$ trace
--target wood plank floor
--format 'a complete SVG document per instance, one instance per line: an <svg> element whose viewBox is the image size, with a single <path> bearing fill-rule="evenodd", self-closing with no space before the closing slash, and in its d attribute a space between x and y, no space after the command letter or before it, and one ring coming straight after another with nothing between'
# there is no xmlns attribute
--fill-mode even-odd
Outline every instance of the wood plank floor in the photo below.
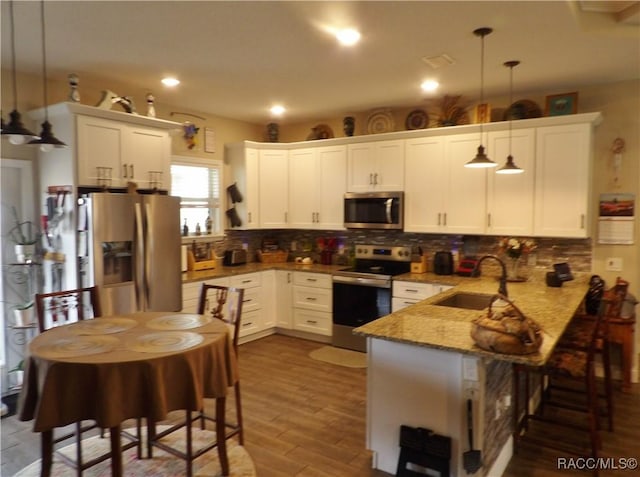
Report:
<svg viewBox="0 0 640 477"><path fill-rule="evenodd" d="M370 453L365 449L366 370L336 366L309 359L308 353L322 344L285 336L277 335L241 345L239 357L246 433L246 446L256 465L258 477L389 477L385 472L372 470ZM616 433L603 432L604 448L606 455L640 458L640 385L634 384L632 394L616 393ZM2 476L11 476L19 469L39 458L39 436L30 431L30 423L20 422L13 416L2 419ZM510 463L504 477L560 477L585 476L584 472L556 470L556 460L553 453L533 447L524 447ZM604 477L634 474L632 473L601 473ZM230 419L233 399L229 399Z"/></svg>

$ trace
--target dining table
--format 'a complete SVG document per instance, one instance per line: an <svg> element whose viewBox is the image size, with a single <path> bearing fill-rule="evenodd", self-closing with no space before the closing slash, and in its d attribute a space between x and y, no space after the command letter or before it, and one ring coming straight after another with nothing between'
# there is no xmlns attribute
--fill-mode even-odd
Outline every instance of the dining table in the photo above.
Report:
<svg viewBox="0 0 640 477"><path fill-rule="evenodd" d="M205 315L170 312L137 312L84 320L52 328L38 335L28 345L24 381L19 400L19 420L33 422L33 431L41 434L42 476L49 477L53 460L53 429L85 420L92 420L101 428L110 430L112 476L121 476L123 471L120 437L121 424L128 419L145 418L154 423L164 420L170 411L179 410L199 411L203 409L203 398L225 399L228 390L238 379L237 362L227 325L221 321ZM224 475L229 475L224 430L217 426L216 430L220 462ZM224 422L224 415L216 416Z"/></svg>

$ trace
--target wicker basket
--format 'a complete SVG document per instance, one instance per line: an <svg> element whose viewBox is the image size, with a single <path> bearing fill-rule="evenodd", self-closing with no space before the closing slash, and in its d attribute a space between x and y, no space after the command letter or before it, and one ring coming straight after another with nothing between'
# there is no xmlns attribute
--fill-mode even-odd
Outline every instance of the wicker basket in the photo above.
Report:
<svg viewBox="0 0 640 477"><path fill-rule="evenodd" d="M266 251L258 250L257 255L259 261L263 263L282 263L287 261L288 257L288 252L284 250Z"/></svg>

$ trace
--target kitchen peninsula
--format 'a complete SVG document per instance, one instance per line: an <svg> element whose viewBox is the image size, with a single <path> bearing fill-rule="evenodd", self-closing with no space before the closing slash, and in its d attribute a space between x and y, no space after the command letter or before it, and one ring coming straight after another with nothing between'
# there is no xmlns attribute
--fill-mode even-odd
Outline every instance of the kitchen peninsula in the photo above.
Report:
<svg viewBox="0 0 640 477"><path fill-rule="evenodd" d="M465 476L462 454L468 450L466 400L472 398L474 413L474 448L482 451L484 466L476 475L501 475L511 456L511 363L517 362L536 366L544 364L563 331L580 304L588 288L588 274L577 274L576 279L559 288L546 287L543 272L536 272L526 283L508 283L509 296L525 315L540 323L544 333L544 340L539 353L523 356L491 353L476 347L470 335L472 318L487 312L436 305L442 299L460 292L494 294L498 287L495 276L468 278L451 277L454 288L358 328L353 332L367 337L368 353L367 446L374 454L373 467L395 475L399 452L399 431L401 425L426 428L452 438L451 476ZM403 280L423 281L421 275L408 274L397 278Z"/></svg>

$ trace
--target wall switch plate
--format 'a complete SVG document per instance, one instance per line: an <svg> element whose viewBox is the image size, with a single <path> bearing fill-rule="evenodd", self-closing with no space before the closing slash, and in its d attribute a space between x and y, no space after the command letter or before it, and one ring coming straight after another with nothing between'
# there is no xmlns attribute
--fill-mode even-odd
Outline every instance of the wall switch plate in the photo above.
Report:
<svg viewBox="0 0 640 477"><path fill-rule="evenodd" d="M622 271L623 265L623 263L622 258L618 257L610 257L606 259L606 267L605 267L607 271Z"/></svg>

